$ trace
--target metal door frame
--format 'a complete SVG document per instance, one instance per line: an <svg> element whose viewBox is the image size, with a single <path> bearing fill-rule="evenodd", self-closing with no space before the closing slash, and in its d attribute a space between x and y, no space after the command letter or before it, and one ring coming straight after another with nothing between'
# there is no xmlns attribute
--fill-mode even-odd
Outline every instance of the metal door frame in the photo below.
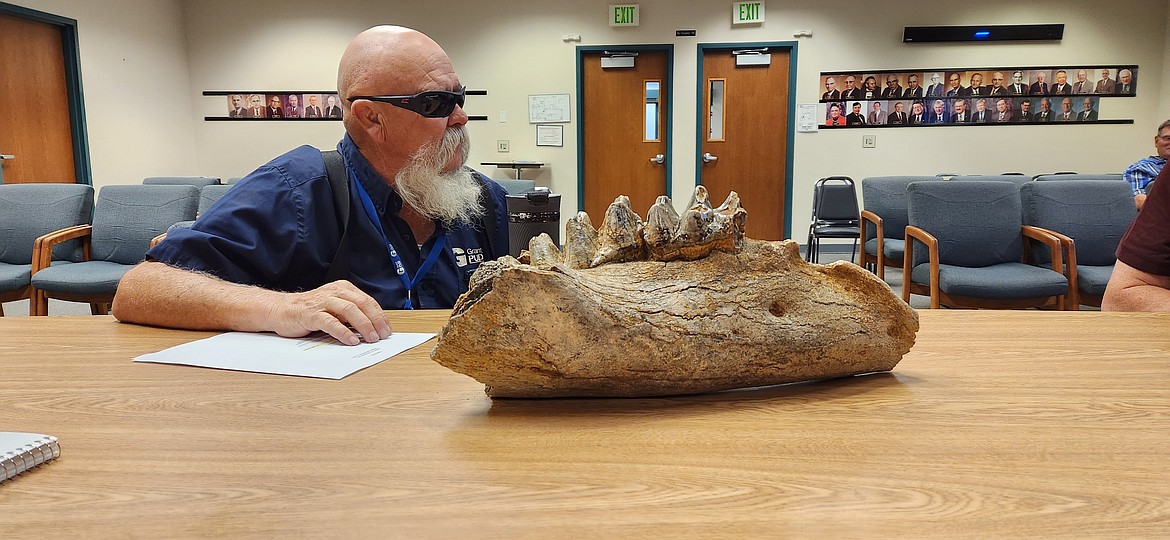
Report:
<svg viewBox="0 0 1170 540"><path fill-rule="evenodd" d="M673 76L674 54L674 44L614 45L602 45L576 46L576 53L577 127L577 191L578 211L584 211L584 181L583 84L583 58L585 53L599 52L609 50L634 51L665 51L667 56L666 77L668 86L667 93L667 106L664 111L666 122L664 130L665 156L665 174L664 183L665 193L670 193L672 186L672 159L671 154L674 95L675 86Z"/></svg>
<svg viewBox="0 0 1170 540"><path fill-rule="evenodd" d="M784 229L781 235L785 238L791 238L793 170L794 166L795 129L797 69L797 51L798 43L794 41L778 42L701 43L697 45L696 118L696 143L694 155L695 163L695 186L701 185L702 163L700 156L703 142L704 100L705 91L704 64L705 51L711 50L746 49L766 47L770 49L787 49L789 57L788 141L785 167L786 184L785 188Z"/></svg>
<svg viewBox="0 0 1170 540"><path fill-rule="evenodd" d="M49 24L58 27L61 31L66 90L67 93L76 182L80 184L92 185L92 172L90 160L81 77L79 45L76 20L11 4L0 2L0 14Z"/></svg>

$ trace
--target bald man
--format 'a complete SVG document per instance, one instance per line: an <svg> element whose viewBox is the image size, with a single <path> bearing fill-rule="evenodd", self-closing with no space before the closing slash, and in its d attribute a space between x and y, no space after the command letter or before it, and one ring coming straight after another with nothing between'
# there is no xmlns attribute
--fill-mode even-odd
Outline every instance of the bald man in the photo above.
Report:
<svg viewBox="0 0 1170 540"><path fill-rule="evenodd" d="M175 229L121 280L113 305L113 314L121 321L176 328L272 332L295 338L320 330L347 344L377 341L391 334L383 309L449 308L467 288L468 278L480 263L509 253L504 188L464 166L469 150L463 88L444 49L424 34L402 27L378 26L356 35L343 53L337 73L345 133L337 148L343 168L335 177L348 178L348 221L343 224L322 152L307 145L294 149L249 174L189 229Z"/></svg>

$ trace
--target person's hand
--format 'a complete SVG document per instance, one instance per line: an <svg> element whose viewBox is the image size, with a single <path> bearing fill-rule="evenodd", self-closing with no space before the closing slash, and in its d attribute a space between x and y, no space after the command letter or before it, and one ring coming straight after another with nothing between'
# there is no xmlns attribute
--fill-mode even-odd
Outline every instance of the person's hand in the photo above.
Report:
<svg viewBox="0 0 1170 540"><path fill-rule="evenodd" d="M301 337L318 330L324 331L345 344L356 345L363 340L370 343L389 337L392 331L378 302L349 282L343 280L330 283L309 291L298 293L281 293L278 301L273 303L269 310L269 327L279 335L287 337Z"/></svg>

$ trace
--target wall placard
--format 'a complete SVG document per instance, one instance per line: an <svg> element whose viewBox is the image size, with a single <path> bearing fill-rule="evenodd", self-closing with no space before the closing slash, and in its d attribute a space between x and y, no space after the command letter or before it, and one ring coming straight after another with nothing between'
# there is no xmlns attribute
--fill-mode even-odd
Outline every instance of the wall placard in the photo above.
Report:
<svg viewBox="0 0 1170 540"><path fill-rule="evenodd" d="M570 122L570 110L571 106L569 94L530 94L528 98L528 105L529 123L535 124L544 123L563 123Z"/></svg>

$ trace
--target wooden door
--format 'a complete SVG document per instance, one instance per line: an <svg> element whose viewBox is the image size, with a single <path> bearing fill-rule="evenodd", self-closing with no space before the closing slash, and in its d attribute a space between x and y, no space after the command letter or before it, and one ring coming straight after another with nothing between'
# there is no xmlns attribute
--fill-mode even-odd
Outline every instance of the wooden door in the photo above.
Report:
<svg viewBox="0 0 1170 540"><path fill-rule="evenodd" d="M594 226L600 227L606 210L616 197L623 194L629 196L633 210L644 218L657 197L668 193L667 186L668 155L667 110L670 82L668 78L668 55L666 50L640 50L634 58L634 66L623 68L601 68L603 51L582 53L582 159L583 209L589 214ZM651 160L661 155L661 163Z"/></svg>
<svg viewBox="0 0 1170 540"><path fill-rule="evenodd" d="M53 24L0 14L0 154L13 155L14 159L1 161L4 183L74 183L78 181L75 164L61 29Z"/></svg>
<svg viewBox="0 0 1170 540"><path fill-rule="evenodd" d="M732 190L737 191L748 214L746 233L748 237L767 240L778 240L787 237L786 223L787 191L787 167L789 123L789 79L790 57L787 49L771 48L771 64L737 66L732 49L704 49L702 65L703 93L700 112L703 116L698 163L700 183L709 189L712 204L720 204ZM708 161L703 159L704 154L716 159Z"/></svg>

